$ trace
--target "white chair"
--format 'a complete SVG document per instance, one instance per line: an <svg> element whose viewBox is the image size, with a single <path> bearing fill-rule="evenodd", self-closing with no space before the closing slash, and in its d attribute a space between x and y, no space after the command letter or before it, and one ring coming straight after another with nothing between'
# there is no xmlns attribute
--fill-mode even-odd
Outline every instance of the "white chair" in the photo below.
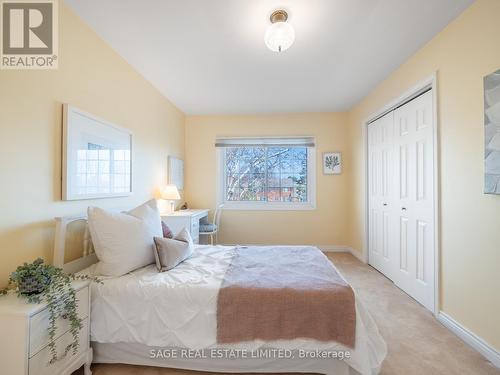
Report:
<svg viewBox="0 0 500 375"><path fill-rule="evenodd" d="M217 236L219 231L220 225L220 218L222 209L224 205L220 204L216 209L214 215L212 223L200 223L199 231L201 235L205 235L210 237L210 244L214 246L214 238L217 245Z"/></svg>

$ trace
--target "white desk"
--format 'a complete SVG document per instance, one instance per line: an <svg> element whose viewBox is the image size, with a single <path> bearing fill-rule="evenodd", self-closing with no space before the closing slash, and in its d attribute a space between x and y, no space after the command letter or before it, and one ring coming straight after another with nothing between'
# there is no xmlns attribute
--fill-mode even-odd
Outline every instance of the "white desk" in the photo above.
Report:
<svg viewBox="0 0 500 375"><path fill-rule="evenodd" d="M184 228L188 229L193 239L194 243L199 244L199 228L200 222L208 222L208 215L209 209L189 209L187 210L179 210L172 213L166 214L162 214L162 220L167 224L174 234L176 234Z"/></svg>

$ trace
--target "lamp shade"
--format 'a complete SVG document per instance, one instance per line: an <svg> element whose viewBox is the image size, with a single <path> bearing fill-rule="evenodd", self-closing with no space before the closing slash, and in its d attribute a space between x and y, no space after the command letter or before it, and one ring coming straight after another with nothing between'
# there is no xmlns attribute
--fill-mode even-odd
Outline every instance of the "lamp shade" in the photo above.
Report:
<svg viewBox="0 0 500 375"><path fill-rule="evenodd" d="M166 185L163 189L161 194L161 198L167 200L177 200L181 199L179 192L176 186L177 185Z"/></svg>
<svg viewBox="0 0 500 375"><path fill-rule="evenodd" d="M275 22L269 26L265 35L265 43L270 50L277 52L282 52L289 48L293 43L295 39L295 32L293 28L289 23L285 22Z"/></svg>

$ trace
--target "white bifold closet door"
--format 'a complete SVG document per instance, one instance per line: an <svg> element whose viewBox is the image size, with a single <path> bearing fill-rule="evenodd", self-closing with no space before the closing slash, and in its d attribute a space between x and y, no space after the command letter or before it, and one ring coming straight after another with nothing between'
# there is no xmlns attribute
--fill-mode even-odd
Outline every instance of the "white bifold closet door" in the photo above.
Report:
<svg viewBox="0 0 500 375"><path fill-rule="evenodd" d="M390 112L368 126L369 170L369 263L392 280L396 262L394 229L396 225L395 198L396 189L394 181L395 174L394 153L394 112Z"/></svg>
<svg viewBox="0 0 500 375"><path fill-rule="evenodd" d="M434 135L432 91L428 91L368 125L368 129L369 229L369 263L388 277L400 288L430 310L434 311L435 244L434 235Z"/></svg>

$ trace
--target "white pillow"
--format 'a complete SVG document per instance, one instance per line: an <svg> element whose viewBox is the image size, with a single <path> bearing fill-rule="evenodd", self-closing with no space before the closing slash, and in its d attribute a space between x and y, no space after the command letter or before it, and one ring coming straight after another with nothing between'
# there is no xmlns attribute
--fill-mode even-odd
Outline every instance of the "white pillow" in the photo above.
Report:
<svg viewBox="0 0 500 375"><path fill-rule="evenodd" d="M88 224L96 254L99 261L96 268L96 273L105 276L120 276L139 268L155 262L153 250L154 244L153 237L162 237L162 231L160 214L154 199L132 210L124 213L107 211L97 207L88 207Z"/></svg>

